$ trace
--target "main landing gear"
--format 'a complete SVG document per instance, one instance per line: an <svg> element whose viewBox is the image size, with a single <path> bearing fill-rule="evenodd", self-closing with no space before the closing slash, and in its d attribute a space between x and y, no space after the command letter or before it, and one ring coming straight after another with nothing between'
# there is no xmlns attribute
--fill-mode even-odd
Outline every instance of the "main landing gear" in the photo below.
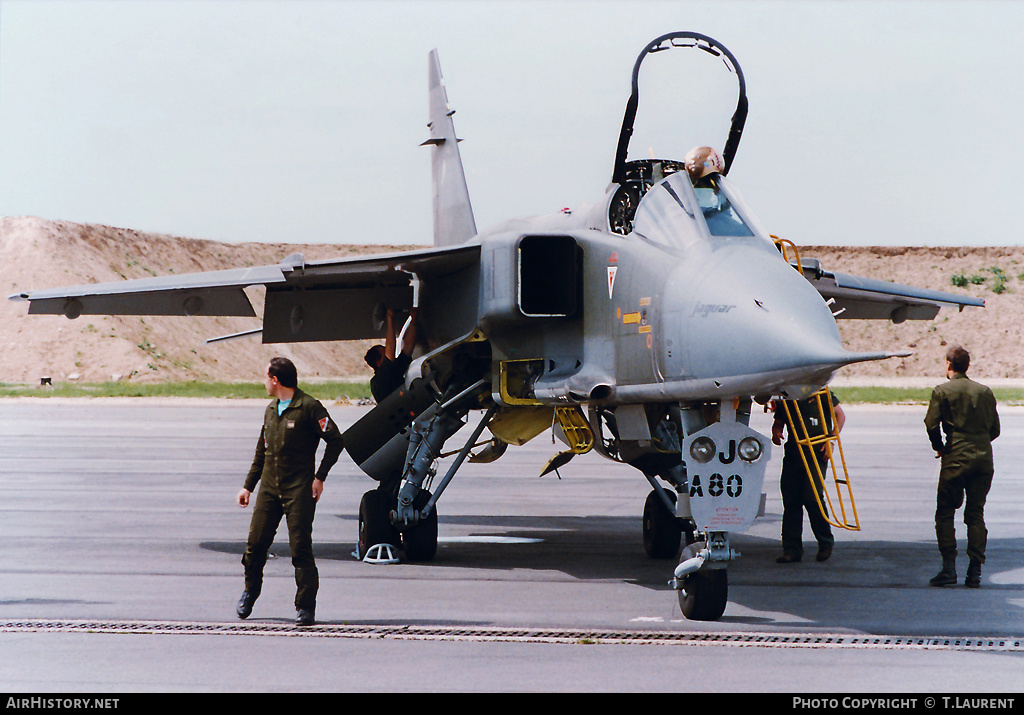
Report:
<svg viewBox="0 0 1024 715"><path fill-rule="evenodd" d="M435 504L459 468L464 462L497 409L492 402L433 493L427 487L435 475L436 462L446 441L465 424L464 417L489 394L489 384L482 379L447 399L440 400L421 412L412 422L371 457L361 465L381 482L380 487L366 492L361 499L359 510L357 556L364 559L376 545L386 544L402 548L406 561L423 562L432 560L436 555L438 546L438 520ZM366 465L384 465L369 471Z"/></svg>
<svg viewBox="0 0 1024 715"><path fill-rule="evenodd" d="M360 503L358 522L358 553L361 558L371 552L372 547L383 544L389 544L403 550L406 560L413 562L426 562L432 560L436 554L438 542L438 522L436 510L432 510L412 527L400 530L393 524L391 518L393 500L383 489L374 489L365 493ZM423 507L431 500L432 494L423 488L418 493L413 503L413 508L422 511Z"/></svg>

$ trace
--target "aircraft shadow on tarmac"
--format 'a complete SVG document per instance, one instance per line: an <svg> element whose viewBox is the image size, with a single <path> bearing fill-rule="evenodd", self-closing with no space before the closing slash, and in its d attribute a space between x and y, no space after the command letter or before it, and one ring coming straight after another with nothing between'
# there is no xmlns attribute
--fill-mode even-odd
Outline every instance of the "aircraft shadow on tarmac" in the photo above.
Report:
<svg viewBox="0 0 1024 715"><path fill-rule="evenodd" d="M597 516L577 517L449 516L440 518L440 536L437 554L431 562L416 565L427 567L503 570L523 569L560 571L579 579L614 579L658 589L665 585L675 563L650 559L643 551L639 520L635 518ZM349 543L314 542L316 559L352 561L355 548L356 516L338 515L340 519L351 520L353 527L353 541ZM245 549L244 541L231 542L205 542L200 545L207 549L241 555ZM291 557L288 545L280 532L270 554L284 558ZM452 528L469 536L446 536L446 527Z"/></svg>
<svg viewBox="0 0 1024 715"><path fill-rule="evenodd" d="M1021 599L1020 573L1024 568L1024 539L989 539L982 588L977 591L962 586L967 559L961 552L959 585L938 590L927 585L941 563L934 542L843 541L843 532L838 529L833 557L824 563L816 563L814 542L805 526L805 555L801 563L780 565L774 561L781 552L780 541L746 534L733 535L732 546L742 555L729 567L730 601L760 612L782 613L808 626L864 629L866 622L878 621L871 630L888 633L915 629L948 632L952 628L970 628L972 611L987 618L1002 612L1004 634L1024 634L1024 610L1010 602ZM425 568L556 571L580 580L611 580L672 594L668 581L676 561L650 559L643 550L639 520L633 517L501 516L479 515L440 517L440 543L434 561L414 566ZM937 622L930 627L925 600L937 597L946 591L946 602L964 617L960 623ZM354 540L350 543L314 543L316 557L323 560L353 560ZM753 625L778 623L777 617L729 616L728 609L721 622ZM244 541L202 543L202 548L240 555L244 552ZM270 552L279 558L290 558L287 542L274 544ZM337 515L342 519L356 521L355 516ZM464 534L446 538L446 532Z"/></svg>

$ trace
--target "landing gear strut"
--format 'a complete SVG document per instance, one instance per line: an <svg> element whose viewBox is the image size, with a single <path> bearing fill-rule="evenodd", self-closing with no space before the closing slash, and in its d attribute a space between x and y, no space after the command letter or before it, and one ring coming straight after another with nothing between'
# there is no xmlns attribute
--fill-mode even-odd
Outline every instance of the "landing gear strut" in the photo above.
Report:
<svg viewBox="0 0 1024 715"><path fill-rule="evenodd" d="M644 549L650 557L660 559L676 558L685 534L685 546L676 578L670 583L677 589L680 608L684 616L690 620L713 621L721 617L726 607L728 598L728 572L724 566L702 568L705 561L710 559L712 550L721 550L723 535L714 534L711 538L712 549L705 547L705 541L696 541L691 521L681 519L667 509L664 496L674 503L678 500L674 492L666 490L661 494L656 490L649 494L645 503L643 522ZM725 551L731 555L726 539Z"/></svg>
<svg viewBox="0 0 1024 715"><path fill-rule="evenodd" d="M436 554L438 545L438 519L436 510L431 509L427 514L421 516L416 525L401 532L402 542L407 560L414 562L426 562L432 560ZM423 509L431 498L431 492L421 488L413 501L413 509L422 514Z"/></svg>
<svg viewBox="0 0 1024 715"><path fill-rule="evenodd" d="M432 560L436 555L438 543L438 520L435 504L457 470L469 455L481 433L498 409L494 403L489 407L433 494L426 487L435 474L435 465L445 442L464 425L463 417L488 393L488 382L480 380L447 400L433 404L414 419L408 429L389 441L380 451L389 453L379 460L380 464L397 466L398 449L404 453L403 466L391 473L401 475L390 479L386 467L378 471L381 487L365 493L360 504L358 554L361 559L375 545L384 543L396 546L401 543L407 560L423 562ZM377 455L371 455L367 461L377 459Z"/></svg>

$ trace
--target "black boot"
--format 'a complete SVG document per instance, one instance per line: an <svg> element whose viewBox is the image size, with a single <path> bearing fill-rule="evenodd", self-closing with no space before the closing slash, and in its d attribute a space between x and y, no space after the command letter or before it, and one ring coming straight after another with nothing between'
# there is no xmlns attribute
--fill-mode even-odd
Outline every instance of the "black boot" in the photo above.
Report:
<svg viewBox="0 0 1024 715"><path fill-rule="evenodd" d="M969 588L979 588L981 583L981 562L972 559L969 563L965 580L964 585Z"/></svg>
<svg viewBox="0 0 1024 715"><path fill-rule="evenodd" d="M930 580L929 585L938 587L957 584L957 577L955 567L955 559L943 559L943 563L942 570Z"/></svg>
<svg viewBox="0 0 1024 715"><path fill-rule="evenodd" d="M253 606L259 594L252 594L247 590L243 592L236 609L237 616L241 619L246 619L251 614Z"/></svg>

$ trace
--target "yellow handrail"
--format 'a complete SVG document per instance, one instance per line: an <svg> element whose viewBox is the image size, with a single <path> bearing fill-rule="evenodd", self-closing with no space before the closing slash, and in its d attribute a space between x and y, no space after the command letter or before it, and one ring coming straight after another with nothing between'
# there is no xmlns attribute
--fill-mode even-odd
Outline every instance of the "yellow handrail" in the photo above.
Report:
<svg viewBox="0 0 1024 715"><path fill-rule="evenodd" d="M775 235L771 235L771 237L781 253L785 261L792 264L795 259L795 266L796 270L801 271L801 266L798 247L790 240L781 238ZM793 260L789 256L789 250L793 251Z"/></svg>
<svg viewBox="0 0 1024 715"><path fill-rule="evenodd" d="M859 532L860 527L844 454L836 426L836 414L829 389L825 387L812 395L821 425L830 425L828 430L817 436L811 437L801 416L799 405L794 401L786 400L782 401L790 432L798 446L798 450L823 517L834 527ZM819 462L814 456L814 450L823 445L832 468L832 495ZM843 474L840 479L832 443L833 441L838 449ZM831 421L826 421L822 397L830 410ZM838 515L833 500L833 494L839 506ZM822 494L827 502L827 510L822 500ZM849 515L847 508L847 500L849 505Z"/></svg>

